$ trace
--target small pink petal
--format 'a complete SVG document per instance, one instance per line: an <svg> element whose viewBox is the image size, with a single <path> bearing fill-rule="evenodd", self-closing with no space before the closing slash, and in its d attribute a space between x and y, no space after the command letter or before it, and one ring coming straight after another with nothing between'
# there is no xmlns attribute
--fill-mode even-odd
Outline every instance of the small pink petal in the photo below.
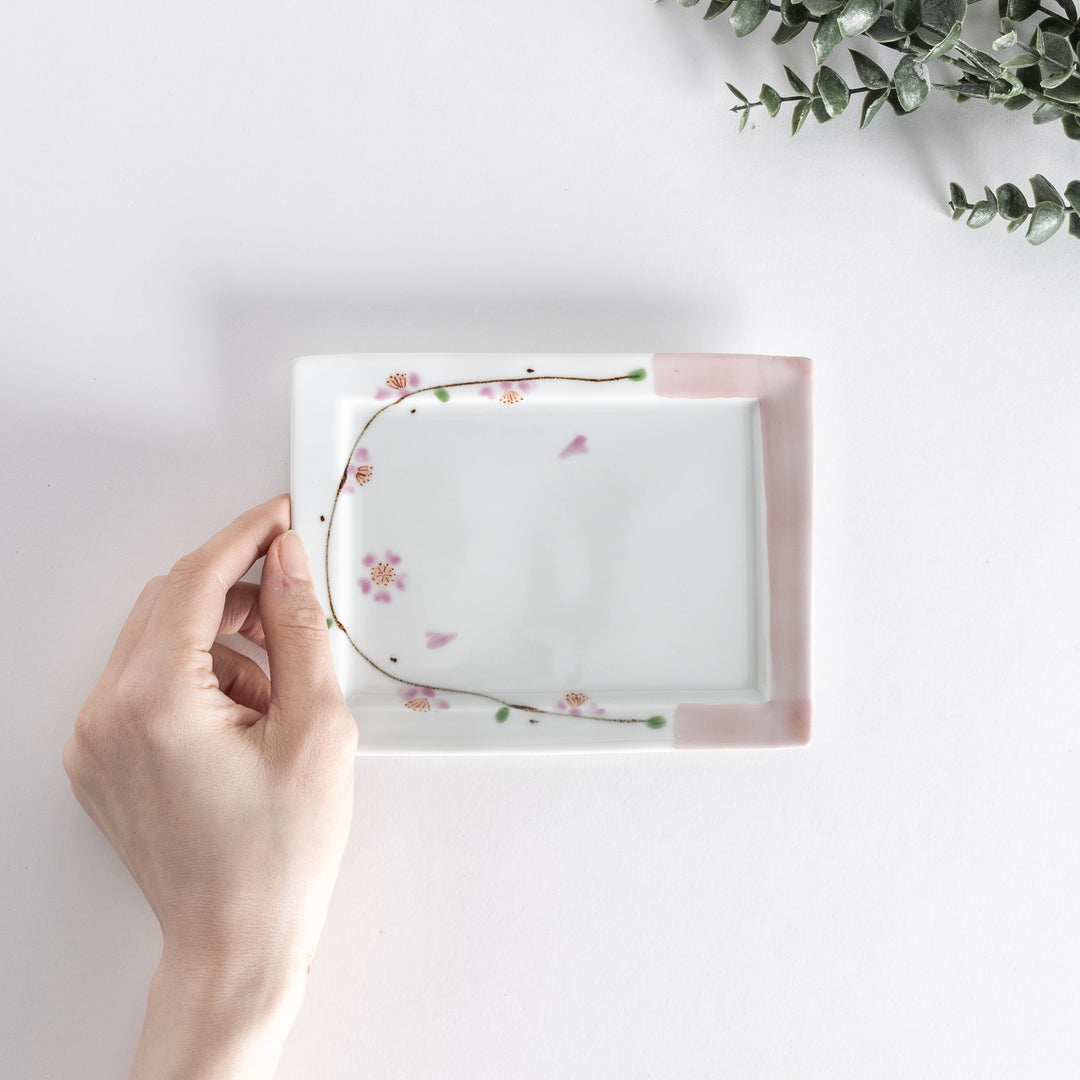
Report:
<svg viewBox="0 0 1080 1080"><path fill-rule="evenodd" d="M532 385L530 381L526 380L518 383L518 389L523 393L528 393Z"/></svg>
<svg viewBox="0 0 1080 1080"><path fill-rule="evenodd" d="M360 447L353 456L353 460L357 462L365 462L369 459L369 454L367 449L363 447Z"/></svg>
<svg viewBox="0 0 1080 1080"><path fill-rule="evenodd" d="M357 580L363 594L365 595L372 589L372 584L368 578L362 578Z"/></svg>
<svg viewBox="0 0 1080 1080"><path fill-rule="evenodd" d="M594 711L596 715L604 715L606 711L602 708L596 708Z"/></svg>
<svg viewBox="0 0 1080 1080"><path fill-rule="evenodd" d="M353 493L356 489L353 485L346 485L342 490L344 494L349 494Z"/></svg>
<svg viewBox="0 0 1080 1080"><path fill-rule="evenodd" d="M405 581L401 576L395 581L395 585L397 589L404 591L406 587Z"/></svg>
<svg viewBox="0 0 1080 1080"><path fill-rule="evenodd" d="M391 599L391 594L387 591L378 591L375 595L374 600L378 602L390 603Z"/></svg>
<svg viewBox="0 0 1080 1080"><path fill-rule="evenodd" d="M392 396L390 390L384 387L380 387L375 393L374 398L380 401Z"/></svg>
<svg viewBox="0 0 1080 1080"><path fill-rule="evenodd" d="M427 649L438 649L446 646L456 639L458 633L443 633L426 631Z"/></svg>
<svg viewBox="0 0 1080 1080"><path fill-rule="evenodd" d="M580 708L570 708L570 714L576 716L580 716L581 712Z"/></svg>
<svg viewBox="0 0 1080 1080"><path fill-rule="evenodd" d="M377 561L375 555L370 553L364 556L364 558L362 561L364 566L371 567L375 565Z"/></svg>
<svg viewBox="0 0 1080 1080"><path fill-rule="evenodd" d="M444 699L436 699L434 703L437 709L449 709L449 702Z"/></svg>
<svg viewBox="0 0 1080 1080"><path fill-rule="evenodd" d="M563 459L576 455L583 454L588 452L586 435L578 435L560 452L559 457Z"/></svg>
<svg viewBox="0 0 1080 1080"><path fill-rule="evenodd" d="M422 382L421 376L415 372L411 372L408 377L408 381L409 385L416 387L420 386Z"/></svg>
<svg viewBox="0 0 1080 1080"><path fill-rule="evenodd" d="M397 555L388 549L386 552L386 557L388 562L393 565L398 565L401 561L401 557Z"/></svg>
<svg viewBox="0 0 1080 1080"><path fill-rule="evenodd" d="M503 390L507 390L512 389L514 384L511 382L503 382L499 384Z"/></svg>
<svg viewBox="0 0 1080 1080"><path fill-rule="evenodd" d="M556 706L559 710L566 711L567 706L564 702L560 701Z"/></svg>
<svg viewBox="0 0 1080 1080"><path fill-rule="evenodd" d="M494 393L493 389L489 386L485 386L480 389L479 394L481 396L489 398L494 398Z"/></svg>
<svg viewBox="0 0 1080 1080"><path fill-rule="evenodd" d="M424 687L426 688L421 688L419 692L425 696L430 698L434 698L435 692L433 688L429 687Z"/></svg>
<svg viewBox="0 0 1080 1080"><path fill-rule="evenodd" d="M398 695L404 699L409 699L415 696L419 693L419 689L417 687L409 686L405 686L398 689Z"/></svg>

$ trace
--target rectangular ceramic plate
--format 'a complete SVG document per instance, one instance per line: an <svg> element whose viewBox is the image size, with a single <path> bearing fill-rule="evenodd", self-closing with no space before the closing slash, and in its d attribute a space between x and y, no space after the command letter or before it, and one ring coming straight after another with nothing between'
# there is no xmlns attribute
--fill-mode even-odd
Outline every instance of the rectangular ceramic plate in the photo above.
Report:
<svg viewBox="0 0 1080 1080"><path fill-rule="evenodd" d="M311 554L328 620L337 670L366 752L666 748L799 744L809 739L809 612L811 454L810 363L802 358L702 355L371 355L303 357L294 372L292 471L293 522Z"/></svg>

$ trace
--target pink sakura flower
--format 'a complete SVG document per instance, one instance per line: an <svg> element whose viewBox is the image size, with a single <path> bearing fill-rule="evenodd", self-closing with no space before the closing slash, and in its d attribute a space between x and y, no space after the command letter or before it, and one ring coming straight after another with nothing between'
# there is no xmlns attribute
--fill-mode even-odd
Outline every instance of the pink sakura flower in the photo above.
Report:
<svg viewBox="0 0 1080 1080"><path fill-rule="evenodd" d="M442 698L437 697L434 689L429 687L404 686L397 691L406 708L416 712L429 712L433 709L449 709L449 702Z"/></svg>
<svg viewBox="0 0 1080 1080"><path fill-rule="evenodd" d="M346 481L342 489L343 494L349 494L370 481L374 473L374 466L367 464L369 457L367 449L360 446L354 453L346 470Z"/></svg>
<svg viewBox="0 0 1080 1080"><path fill-rule="evenodd" d="M364 595L373 594L374 601L388 603L392 599L391 586L401 590L406 589L406 575L397 569L402 558L388 549L385 554L385 560L380 560L372 553L368 553L361 562L369 569L368 576L359 578L358 583Z"/></svg>
<svg viewBox="0 0 1080 1080"><path fill-rule="evenodd" d="M563 700L557 703L556 708L564 712L568 711L570 715L578 716L582 715L582 706L589 700L587 695L579 692L568 692ZM603 716L606 710L594 706L589 711L591 715Z"/></svg>
<svg viewBox="0 0 1080 1080"><path fill-rule="evenodd" d="M531 381L525 380L516 382L503 382L499 384L501 391L497 398L500 402L506 404L515 404L521 402L531 387ZM484 385L479 392L480 396L495 398L495 388L490 385Z"/></svg>
<svg viewBox="0 0 1080 1080"><path fill-rule="evenodd" d="M385 400L395 396L399 399L414 390L421 386L421 377L415 372L407 374L401 372L390 375L386 380L385 386L378 389L374 395L376 400Z"/></svg>

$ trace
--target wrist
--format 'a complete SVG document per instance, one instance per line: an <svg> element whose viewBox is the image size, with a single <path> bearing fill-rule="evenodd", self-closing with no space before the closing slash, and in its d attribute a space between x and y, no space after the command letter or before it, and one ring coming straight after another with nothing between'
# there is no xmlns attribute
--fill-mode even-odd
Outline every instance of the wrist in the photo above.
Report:
<svg viewBox="0 0 1080 1080"><path fill-rule="evenodd" d="M285 1040L299 1009L306 983L306 965L299 973L255 955L247 957L197 956L170 951L167 945L148 992L146 1019L131 1075L132 1080L178 1078L189 1080L268 1080L273 1076Z"/></svg>

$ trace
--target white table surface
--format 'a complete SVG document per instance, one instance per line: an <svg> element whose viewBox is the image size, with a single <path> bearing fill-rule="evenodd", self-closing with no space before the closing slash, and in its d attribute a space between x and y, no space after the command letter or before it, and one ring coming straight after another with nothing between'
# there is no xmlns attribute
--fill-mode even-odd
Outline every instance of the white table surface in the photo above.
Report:
<svg viewBox="0 0 1080 1080"><path fill-rule="evenodd" d="M1080 359L1075 316L1080 244L1062 235L1035 249L997 223L977 234L949 222L942 205L951 178L973 191L1042 171L1061 186L1080 174L1080 150L1059 133L983 107L934 103L902 121L885 112L862 134L854 116L789 137L786 119L736 135L724 79L749 89L781 78L785 53L669 3L329 4L189 3L171 10L109 0L99 5L25 5L8 11L0 41L3 573L5 746L0 766L1 1076L99 1079L126 1076L158 947L157 924L116 856L70 796L60 748L140 585L245 507L287 488L290 358L329 350L716 351L806 354L815 359L814 739L791 751L358 760L355 826L306 1000L279 1071L280 1078L1074 1077L1080 1067L1080 843L1080 570Z"/></svg>

